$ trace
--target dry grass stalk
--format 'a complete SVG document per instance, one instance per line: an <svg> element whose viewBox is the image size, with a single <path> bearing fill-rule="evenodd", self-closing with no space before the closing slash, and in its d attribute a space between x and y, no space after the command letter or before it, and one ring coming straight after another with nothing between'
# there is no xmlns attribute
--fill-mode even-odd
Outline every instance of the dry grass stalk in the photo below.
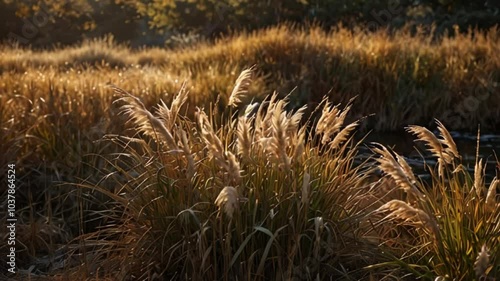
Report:
<svg viewBox="0 0 500 281"><path fill-rule="evenodd" d="M238 184L241 182L241 173L240 164L233 153L229 151L226 151L225 155L227 160L226 159L227 167L225 166L231 183Z"/></svg>
<svg viewBox="0 0 500 281"><path fill-rule="evenodd" d="M255 137L259 144L260 149L269 157L271 161L281 166L284 166L286 170L290 170L291 159L288 155L288 151L291 145L293 137L289 136L297 133L296 131L292 133L290 127L298 127L298 122L296 120L301 118L302 111L300 111L294 115L287 114L285 108L287 101L287 99L276 101L277 95L273 94L268 104L268 106L265 112L263 112L263 106L260 107L257 113L255 124Z"/></svg>
<svg viewBox="0 0 500 281"><path fill-rule="evenodd" d="M375 212L391 212L383 220L387 219L391 219L400 220L407 223L424 228L428 231L433 234L435 238L439 238L439 229L436 223L431 218L427 213L420 209L412 207L407 203L403 201L399 200L392 200L379 207Z"/></svg>
<svg viewBox="0 0 500 281"><path fill-rule="evenodd" d="M112 86L115 92L123 96L116 101L124 101L127 103L121 107L122 113L128 115L136 125L138 130L151 137L165 144L171 152L178 152L179 149L174 138L163 122L148 111L140 100L136 97L122 89Z"/></svg>
<svg viewBox="0 0 500 281"><path fill-rule="evenodd" d="M260 141L271 136L272 129L272 125L271 121L273 112L276 108L277 93L275 92L271 96L269 101L261 104L258 109L255 120L255 135L256 139ZM265 106L267 103L267 110L265 110Z"/></svg>
<svg viewBox="0 0 500 281"><path fill-rule="evenodd" d="M481 250L478 254L478 255L474 264L474 268L476 275L476 277L480 278L486 275L486 271L489 265L490 260L489 258L490 256L488 248L484 244L481 248Z"/></svg>
<svg viewBox="0 0 500 281"><path fill-rule="evenodd" d="M357 121L348 125L340 131L330 143L330 147L333 149L335 149L339 147L341 143L345 142L349 137L351 133L358 125L358 121Z"/></svg>
<svg viewBox="0 0 500 281"><path fill-rule="evenodd" d="M198 123L201 129L201 135L208 149L210 157L214 158L220 162L225 162L224 154L225 150L224 146L222 142L216 134L213 128L208 119L208 117L204 111L198 109L197 114Z"/></svg>
<svg viewBox="0 0 500 281"><path fill-rule="evenodd" d="M236 133L237 138L236 142L237 146L238 155L247 160L250 159L251 152L253 141L253 136L252 132L251 119L247 118L247 116L242 116L238 118L237 130Z"/></svg>
<svg viewBox="0 0 500 281"><path fill-rule="evenodd" d="M229 177L229 181L235 184L239 184L241 178L241 174L240 165L235 156L232 152L226 150L222 142L215 132L205 112L198 110L197 114L198 118L198 122L201 129L201 135L209 152L210 157L215 159L216 164L224 169L227 173Z"/></svg>
<svg viewBox="0 0 500 281"><path fill-rule="evenodd" d="M476 194L480 197L482 196L483 188L483 166L482 161L483 159L478 160L480 161L476 161L474 173L474 187Z"/></svg>
<svg viewBox="0 0 500 281"><path fill-rule="evenodd" d="M373 151L381 156L375 160L379 163L379 168L386 174L390 176L395 182L397 186L401 187L405 192L415 195L418 198L423 198L422 193L417 189L415 185L416 179L411 169L407 163L403 158L399 156L397 161L385 146L380 145L381 148L374 148Z"/></svg>
<svg viewBox="0 0 500 281"><path fill-rule="evenodd" d="M287 133L289 121L286 114L284 110L285 102L282 100L280 100L277 105L272 118L272 126L273 132L270 144L270 148L271 148L275 157L279 160L281 165L284 165L285 169L289 171L290 165L290 159L287 154L288 141Z"/></svg>
<svg viewBox="0 0 500 281"><path fill-rule="evenodd" d="M231 106L235 107L241 102L244 97L244 95L248 93L248 88L250 85L252 78L253 71L253 67L251 67L251 68L243 70L240 74L236 81L235 85L231 94L229 98L228 106Z"/></svg>
<svg viewBox="0 0 500 281"><path fill-rule="evenodd" d="M303 177L302 192L301 203L305 205L306 204L309 202L309 198L310 182L310 174L306 172L305 172Z"/></svg>
<svg viewBox="0 0 500 281"><path fill-rule="evenodd" d="M287 126L287 134L288 136L292 136L296 134L299 129L300 123L302 119L304 113L307 108L307 106L303 106L300 108L292 114L292 113L287 114L287 121L288 119Z"/></svg>
<svg viewBox="0 0 500 281"><path fill-rule="evenodd" d="M186 175L188 179L190 179L195 175L196 171L196 165L189 143L187 135L185 131L179 128L178 131L181 138L182 145L181 148L183 151L187 160L188 165L187 166Z"/></svg>
<svg viewBox="0 0 500 281"><path fill-rule="evenodd" d="M214 203L219 208L219 212L223 209L225 214L231 218L233 218L234 211L238 209L239 205L239 197L237 189L231 186L227 186L222 189L222 190L217 197Z"/></svg>
<svg viewBox="0 0 500 281"><path fill-rule="evenodd" d="M172 129L176 121L178 115L182 106L184 105L187 100L189 92L186 89L186 85L187 84L183 83L178 93L172 101L170 108L165 104L163 100L161 100L158 110L158 116L165 121L167 128Z"/></svg>
<svg viewBox="0 0 500 281"><path fill-rule="evenodd" d="M305 147L305 143L306 127L301 127L292 139L292 143L293 149L292 157L294 161L301 161L302 157L304 154Z"/></svg>
<svg viewBox="0 0 500 281"><path fill-rule="evenodd" d="M485 201L485 203L487 210L491 211L495 210L496 206L496 196L497 194L496 190L500 180L496 178L494 178L489 187L487 195Z"/></svg>

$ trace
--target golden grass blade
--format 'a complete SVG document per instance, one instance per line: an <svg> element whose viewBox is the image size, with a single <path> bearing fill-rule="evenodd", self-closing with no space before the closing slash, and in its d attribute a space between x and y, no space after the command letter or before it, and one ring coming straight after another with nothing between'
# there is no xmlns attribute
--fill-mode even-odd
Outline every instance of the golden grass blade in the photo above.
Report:
<svg viewBox="0 0 500 281"><path fill-rule="evenodd" d="M441 141L442 144L446 145L446 148L444 148L444 152L453 157L458 158L460 157L456 144L453 139L451 135L444 125L438 120L436 119L435 121L438 125L438 129L443 139Z"/></svg>

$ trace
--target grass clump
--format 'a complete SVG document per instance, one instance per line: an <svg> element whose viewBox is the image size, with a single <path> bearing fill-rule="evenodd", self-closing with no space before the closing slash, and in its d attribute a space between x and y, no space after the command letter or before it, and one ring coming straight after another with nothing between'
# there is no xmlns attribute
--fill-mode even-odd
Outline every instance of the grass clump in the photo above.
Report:
<svg viewBox="0 0 500 281"><path fill-rule="evenodd" d="M181 112L188 95L184 87L168 106L162 101L155 112L148 111L139 99L123 90L115 88L121 97L117 100L125 114L141 134L134 137L113 136L114 142L123 146L124 152L110 159L109 174L98 186L84 185L110 197L107 210L101 216L114 223L82 238L88 245L97 245L88 249L88 255L95 257L88 264L100 264L102 271L95 274L122 276L121 278L152 278L160 276L167 279L234 279L277 280L329 278L361 275L359 264L367 261L356 260L358 253L351 250L365 247L357 233L361 209L357 206L363 195L367 173L363 176L360 167L353 164L358 145L352 141L351 129L326 101L322 117L339 129L327 133L333 140L320 144L314 140L325 134L319 125L299 123L305 108L294 111L286 111L288 101L273 95L260 104L247 106L245 110L227 109L217 121L215 112L198 109L195 120L188 119ZM232 93L242 98L242 79L248 81L248 71L243 71ZM234 105L241 106L233 95ZM312 130L310 135L305 133L308 126ZM348 109L339 112L345 116Z"/></svg>
<svg viewBox="0 0 500 281"><path fill-rule="evenodd" d="M396 268L403 268L415 277L436 278L440 280L495 280L499 278L500 262L497 255L489 255L500 251L499 234L500 205L496 197L496 193L499 180L495 177L488 186L485 182L482 160L477 158L473 174L463 165L455 143L444 125L437 120L439 136L420 126L409 126L408 130L426 144L430 153L437 158L436 166L426 165L432 178L428 181L417 179L404 158L382 146L374 148L380 168L388 177L393 188L404 190L404 193L389 199L374 211L373 216L378 217L375 221L374 226L383 241L381 246L395 261L380 264L378 266L392 265Z"/></svg>
<svg viewBox="0 0 500 281"><path fill-rule="evenodd" d="M190 91L194 104L207 106L220 93L229 93L239 70L258 63L253 88L249 90L249 94L262 94L261 98L275 90L281 94L293 92L290 98L291 105L297 109L307 103L311 108L319 103L327 93L331 102L346 104L354 96L360 97L352 110L364 117L376 112L378 118L370 119L370 126L379 130L396 130L407 124L431 124L434 117L444 121L454 130L473 128L480 122L484 128L492 129L498 126L498 85L500 77L498 55L498 30L494 28L483 32L456 33L448 35L436 36L419 31L413 32L404 29L391 34L386 31L370 33L358 28L353 30L337 27L328 32L315 27L296 27L283 25L249 33L243 33L223 38L214 43L202 42L184 48L170 49L153 48L133 49L113 43L111 39L87 41L79 45L48 51L35 51L5 46L1 48L0 69L3 79L17 81L28 78L23 73L37 73L41 68L45 72L53 72L67 79L66 71L81 71L81 76L71 78L70 93L97 79L103 86L108 82L116 83L121 72L124 81L120 84L131 92L147 90L157 98L162 91L174 92L174 88L163 82L169 77L174 81L193 80L198 82ZM126 80L138 76L145 80L143 85L136 85L139 78ZM82 78L96 72L98 77L88 80ZM228 104L227 95L221 101L221 108ZM155 76L161 83L148 83ZM40 86L40 81L30 78L33 82L35 86ZM57 81L55 88L59 88L61 83Z"/></svg>

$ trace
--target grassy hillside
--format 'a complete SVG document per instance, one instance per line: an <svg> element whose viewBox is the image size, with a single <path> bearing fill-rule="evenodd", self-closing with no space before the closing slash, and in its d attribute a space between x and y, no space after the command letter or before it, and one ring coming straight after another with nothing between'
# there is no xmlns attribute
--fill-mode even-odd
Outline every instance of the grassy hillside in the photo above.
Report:
<svg viewBox="0 0 500 281"><path fill-rule="evenodd" d="M318 29L302 30L280 27L221 40L215 44L203 44L179 50L167 50L152 48L136 51L102 41L90 42L70 48L41 52L3 47L0 62L5 92L27 95L31 88L21 87L15 83L30 84L34 89L41 89L42 96L49 86L55 89L54 95L62 93L70 98L84 92L87 98L107 92L105 84L109 82L118 83L134 92L148 92L154 102L163 92L175 92L178 88L177 84L185 80L196 81L190 90L196 104L207 104L220 94L225 101L238 70L255 64L257 71L256 84L251 91L252 95L266 95L276 90L283 95L291 93L291 102L295 107L305 103L313 106L326 95L336 102L346 102L356 95L355 112L360 115L376 114L370 125L378 130L396 130L409 123L431 124L433 116L444 121L453 129L474 130L479 122L485 130L498 128L499 112L497 112L500 75L500 67L498 30L494 29L483 35L458 35L433 42L430 38L402 32L389 36L384 33L366 34L360 31L351 33L341 28L331 33L324 33ZM48 78L57 75L57 81Z"/></svg>

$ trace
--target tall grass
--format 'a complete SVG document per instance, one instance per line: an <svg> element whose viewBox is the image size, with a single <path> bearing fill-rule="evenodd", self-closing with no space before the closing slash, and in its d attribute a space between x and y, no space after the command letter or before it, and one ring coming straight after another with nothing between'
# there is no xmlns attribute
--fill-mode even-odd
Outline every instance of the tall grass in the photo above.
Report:
<svg viewBox="0 0 500 281"><path fill-rule="evenodd" d="M122 85L132 92L146 90L156 96L165 91L174 92L173 81L194 80L198 82L191 91L193 99L199 104L211 102L219 93L228 93L240 69L257 64L254 87L249 93L265 96L276 90L283 96L293 91L290 104L298 109L302 104L317 105L326 93L332 102L346 103L354 96L360 96L354 110L363 117L376 112L378 118L369 119L372 126L380 130L393 130L409 124L431 124L433 118L453 120L453 130L475 127L480 122L484 129L495 127L500 116L496 110L499 77L498 40L498 30L494 28L483 33L454 34L433 39L433 35L413 34L405 29L389 36L385 31L367 33L362 30L352 31L339 27L327 33L317 28L299 28L287 26L280 26L256 32L236 35L221 39L214 44L202 42L191 47L168 50L157 48L149 48L134 50L115 44L109 39L84 42L80 45L51 51L33 51L3 46L0 68L4 80L33 81L34 86L44 85L42 80L24 76L24 72L37 73L38 69L62 77L62 81L54 81L54 87L59 89L58 83L69 79L71 93L87 83L96 84L116 83L122 77ZM470 110L470 105L463 102L472 98L479 100L478 107ZM72 69L82 74L77 76L66 76ZM157 78L162 83L145 83ZM144 80L144 84L136 85L135 80ZM222 105L227 104L227 99L222 99ZM97 77L90 80L86 74Z"/></svg>
<svg viewBox="0 0 500 281"><path fill-rule="evenodd" d="M495 280L499 278L500 262L497 255L500 245L499 232L500 206L496 195L499 180L495 177L488 186L485 182L482 159L477 159L473 175L463 165L455 143L442 123L438 122L439 137L421 126L409 126L408 131L414 134L427 145L429 150L438 160L435 166L427 166L432 177L428 183L417 179L403 157L382 146L373 149L379 155L377 159L380 169L393 181L393 188L405 190L404 194L383 204L371 214L376 229L382 242L382 246L394 261L380 264L378 266L392 265L396 268L404 268L416 277L437 278L441 280Z"/></svg>
<svg viewBox="0 0 500 281"><path fill-rule="evenodd" d="M214 113L199 108L193 121L180 113L188 93L182 89L169 106L162 102L154 113L147 110L140 100L124 90L116 88L121 97L118 101L124 113L141 134L134 137L114 136L112 141L123 146L124 151L111 164L105 181L96 186L82 185L102 193L110 198L108 211L101 215L114 223L81 238L91 245L88 252L94 259L89 263L101 265L103 276L114 275L123 278L146 278L203 279L294 280L362 276L359 265L368 262L356 260L359 254L351 249L369 248L358 237L357 231L362 209L358 205L366 190L367 169L353 164L358 144L352 141L352 124L346 124L335 112L345 115L349 109L340 111L325 101L322 116L338 129L326 132L318 125L300 123L304 108L290 112L285 110L288 100L271 96L253 110L239 111L235 108L224 111L220 120L214 120ZM235 105L242 92L242 80L248 80L248 72L243 72L236 84L232 97ZM109 182L121 182L118 189L109 189ZM320 145L313 145L320 138L333 138ZM309 125L315 133L306 137L306 129Z"/></svg>

